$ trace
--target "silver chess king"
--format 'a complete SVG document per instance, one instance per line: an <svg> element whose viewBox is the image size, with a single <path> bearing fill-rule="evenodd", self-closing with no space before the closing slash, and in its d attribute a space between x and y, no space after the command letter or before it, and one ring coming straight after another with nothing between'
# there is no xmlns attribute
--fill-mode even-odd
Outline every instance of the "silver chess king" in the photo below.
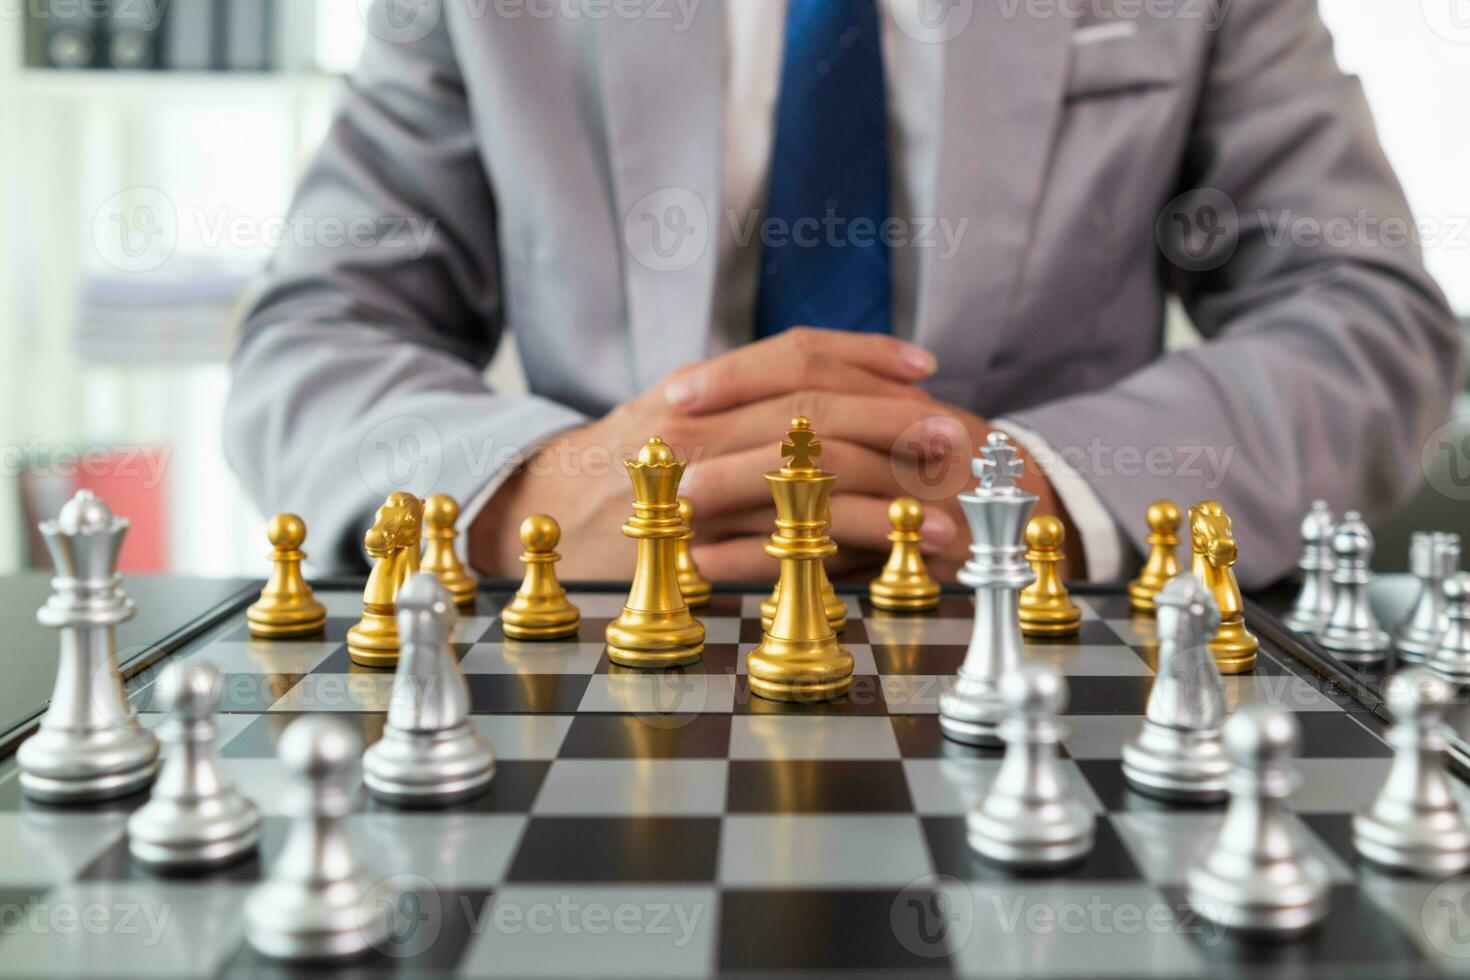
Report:
<svg viewBox="0 0 1470 980"><path fill-rule="evenodd" d="M1019 489L1014 479L1022 473L1022 462L1005 434L992 431L973 466L981 486L959 497L972 533L971 557L957 576L962 583L976 590L976 614L971 642L954 688L940 695L940 723L945 736L970 745L1000 746L998 729L1008 713L999 688L1001 679L1021 665L1023 646L1018 614L1019 592L1036 578L1025 557L1024 530L1038 498Z"/></svg>
<svg viewBox="0 0 1470 980"><path fill-rule="evenodd" d="M49 803L88 802L128 795L144 788L157 773L159 748L156 737L141 727L126 696L116 658L115 627L133 617L136 608L123 591L115 565L130 522L114 516L95 494L83 489L68 502L55 520L42 522L40 528L55 568L54 593L36 615L41 624L60 630L60 660L50 706L37 732L18 749L21 786L26 796Z"/></svg>

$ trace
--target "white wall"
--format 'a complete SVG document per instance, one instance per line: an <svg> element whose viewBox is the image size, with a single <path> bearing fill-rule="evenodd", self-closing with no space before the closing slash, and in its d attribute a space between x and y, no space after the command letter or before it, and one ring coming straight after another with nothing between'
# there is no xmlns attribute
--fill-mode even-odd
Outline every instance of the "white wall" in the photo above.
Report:
<svg viewBox="0 0 1470 980"><path fill-rule="evenodd" d="M1338 60L1344 70L1360 75L1375 115L1381 139L1396 168L1423 229L1428 264L1460 313L1470 316L1470 106L1470 3L1465 0L1321 0L1322 13L1337 40Z"/></svg>

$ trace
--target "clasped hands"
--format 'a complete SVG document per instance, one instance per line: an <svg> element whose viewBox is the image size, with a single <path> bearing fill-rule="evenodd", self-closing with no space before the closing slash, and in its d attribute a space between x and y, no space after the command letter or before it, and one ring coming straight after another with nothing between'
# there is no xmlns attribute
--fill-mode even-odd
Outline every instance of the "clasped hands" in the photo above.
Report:
<svg viewBox="0 0 1470 980"><path fill-rule="evenodd" d="M635 550L619 531L631 510L631 487L620 460L632 457L651 435L661 436L689 463L680 492L694 504L695 558L706 577L718 581L773 580L777 565L762 549L773 529L775 510L762 474L780 466L779 444L795 415L810 417L822 443L821 466L839 477L831 500L832 536L841 550L827 565L833 579L873 574L889 552L887 508L896 496L916 496L926 507L922 544L934 576L950 581L968 555L969 535L955 494L974 484L970 462L992 428L981 416L934 399L919 386L938 369L930 352L893 337L806 328L797 328L681 369L599 420L551 439L504 483L471 526L471 561L487 576L520 577L518 526L528 513L551 513L563 527L561 575L566 580L613 580L631 577ZM1021 486L1041 497L1035 512L1065 515L1044 474L1028 462Z"/></svg>

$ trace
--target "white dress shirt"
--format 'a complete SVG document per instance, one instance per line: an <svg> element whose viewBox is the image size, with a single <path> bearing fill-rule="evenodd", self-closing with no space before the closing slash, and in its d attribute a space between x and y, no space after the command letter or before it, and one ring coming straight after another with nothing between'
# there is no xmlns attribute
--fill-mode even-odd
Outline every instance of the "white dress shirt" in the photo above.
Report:
<svg viewBox="0 0 1470 980"><path fill-rule="evenodd" d="M787 0L731 0L725 4L727 45L720 245L714 314L716 329L735 341L746 339L753 321L758 283L759 239L746 237L765 207L783 52ZM900 221L934 216L933 197L939 145L944 45L912 37L900 27L893 9L905 0L880 0L891 176L890 213ZM1114 580L1122 575L1125 550L1121 531L1083 477L1051 450L1039 436L1002 418L991 423L1011 435L1034 459L1047 460L1046 474L1078 530L1092 580ZM892 248L893 330L898 337L913 337L920 249Z"/></svg>

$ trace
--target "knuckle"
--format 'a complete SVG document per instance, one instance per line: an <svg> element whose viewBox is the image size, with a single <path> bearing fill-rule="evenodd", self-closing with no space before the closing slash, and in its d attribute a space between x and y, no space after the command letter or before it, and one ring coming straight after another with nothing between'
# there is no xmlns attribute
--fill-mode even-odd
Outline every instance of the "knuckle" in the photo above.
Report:
<svg viewBox="0 0 1470 980"><path fill-rule="evenodd" d="M820 392L808 389L794 392L789 396L787 403L789 409L787 414L793 418L800 416L813 420L813 425L820 433L820 428L823 408L826 407L827 401Z"/></svg>
<svg viewBox="0 0 1470 980"><path fill-rule="evenodd" d="M817 331L809 327L794 327L785 332L789 344L798 355L807 355L815 352L821 346Z"/></svg>
<svg viewBox="0 0 1470 980"><path fill-rule="evenodd" d="M798 349L795 365L799 377L804 383L813 384L821 378L823 370L823 359L818 352L809 348Z"/></svg>
<svg viewBox="0 0 1470 980"><path fill-rule="evenodd" d="M691 446L698 440L701 427L695 419L683 415L669 414L658 420L659 434L667 443L684 452L688 452Z"/></svg>

